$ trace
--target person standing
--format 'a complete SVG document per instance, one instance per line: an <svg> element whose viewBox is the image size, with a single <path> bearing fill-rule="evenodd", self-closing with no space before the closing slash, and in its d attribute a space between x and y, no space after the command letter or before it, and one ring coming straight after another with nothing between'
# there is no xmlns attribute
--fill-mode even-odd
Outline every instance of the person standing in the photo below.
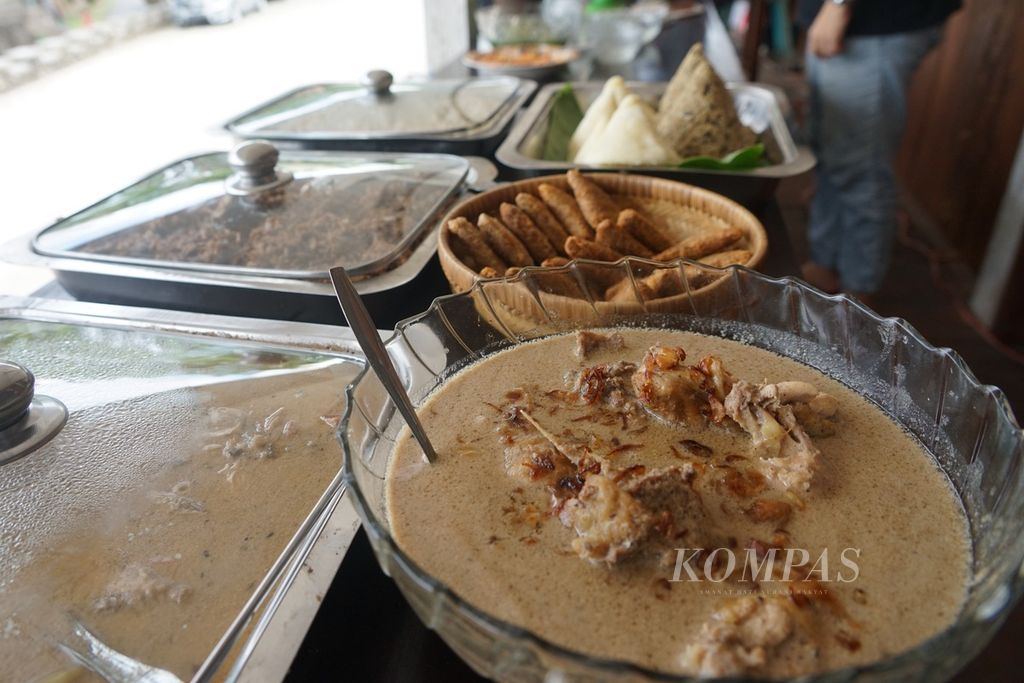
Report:
<svg viewBox="0 0 1024 683"><path fill-rule="evenodd" d="M800 0L798 19L807 29L807 75L810 91L810 140L818 159L816 192L811 204L809 229L810 261L802 265L805 280L830 293L842 291L866 301L879 289L889 266L896 229L898 193L894 172L894 159L902 136L906 115L906 96L911 77L926 53L939 42L946 19L960 7L961 0Z"/></svg>

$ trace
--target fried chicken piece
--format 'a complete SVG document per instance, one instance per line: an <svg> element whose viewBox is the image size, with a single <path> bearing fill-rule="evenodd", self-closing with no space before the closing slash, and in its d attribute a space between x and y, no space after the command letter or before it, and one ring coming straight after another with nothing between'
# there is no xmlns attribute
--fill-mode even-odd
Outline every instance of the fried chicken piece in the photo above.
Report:
<svg viewBox="0 0 1024 683"><path fill-rule="evenodd" d="M724 415L723 399L732 386L732 378L716 357L708 356L695 366L684 365L686 355L683 349L676 347L666 347L659 344L650 348L645 355L640 368L633 376L632 382L640 402L651 412L667 420L685 423L709 419L719 423Z"/></svg>
<svg viewBox="0 0 1024 683"><path fill-rule="evenodd" d="M625 345L624 340L621 334L617 332L606 334L599 333L587 330L581 330L576 333L576 356L581 360L585 360L594 352L600 349L615 350L621 350Z"/></svg>
<svg viewBox="0 0 1024 683"><path fill-rule="evenodd" d="M762 523L772 523L778 526L786 523L790 517L792 512L792 505L784 501L765 499L756 499L749 507L744 510L744 514L752 521Z"/></svg>
<svg viewBox="0 0 1024 683"><path fill-rule="evenodd" d="M778 385L756 385L743 381L738 381L733 386L724 403L726 414L751 436L755 453L761 457L759 465L766 477L788 490L807 491L816 469L820 451L797 421L791 406L781 400Z"/></svg>
<svg viewBox="0 0 1024 683"><path fill-rule="evenodd" d="M691 463L645 472L643 466L635 466L614 472L585 472L580 475L583 483L578 495L564 502L559 517L564 525L574 529L578 535L572 545L573 549L582 559L610 564L643 551L664 555L682 542L688 547L709 547L710 522L702 501L691 485L697 472Z"/></svg>
<svg viewBox="0 0 1024 683"><path fill-rule="evenodd" d="M710 524L706 510L700 497L693 489L692 483L696 476L696 470L690 462L682 465L655 469L625 480L622 484L623 490L639 502L652 516L652 525L669 547L675 547L684 541L688 548L709 547L708 533Z"/></svg>
<svg viewBox="0 0 1024 683"><path fill-rule="evenodd" d="M693 368L684 364L686 357L684 349L676 347L665 347L659 344L650 348L645 355L639 368L632 378L633 386L642 405L655 414L671 421L686 422L703 419L703 408L707 403L707 394L700 388L702 376Z"/></svg>
<svg viewBox="0 0 1024 683"><path fill-rule="evenodd" d="M564 525L573 528L577 535L572 544L572 548L581 558L595 563L602 562L610 564L635 553L651 531L653 519L650 513L630 494L625 491L610 478L600 474L592 474L586 478L585 484L577 497L566 502L560 514L560 519Z"/></svg>
<svg viewBox="0 0 1024 683"><path fill-rule="evenodd" d="M625 361L620 361L615 363L591 366L581 369L576 376L572 391L582 403L591 404L602 402L614 408L624 408L634 397L630 381L637 368L635 364Z"/></svg>
<svg viewBox="0 0 1024 683"><path fill-rule="evenodd" d="M541 436L527 441L522 441L505 448L504 455L506 472L511 476L531 483L541 481L552 484L560 479L575 473L576 469L572 462L551 443Z"/></svg>
<svg viewBox="0 0 1024 683"><path fill-rule="evenodd" d="M832 436L835 432L838 403L833 396L819 391L810 383L799 381L786 381L771 385L765 385L764 391L774 396L782 403L790 405L799 423L811 436Z"/></svg>
<svg viewBox="0 0 1024 683"><path fill-rule="evenodd" d="M739 676L753 672L757 668L765 665L772 650L790 637L794 629L794 620L781 598L757 596L745 596L724 602L702 626L697 642L688 645L682 657L682 665L690 674L706 677Z"/></svg>

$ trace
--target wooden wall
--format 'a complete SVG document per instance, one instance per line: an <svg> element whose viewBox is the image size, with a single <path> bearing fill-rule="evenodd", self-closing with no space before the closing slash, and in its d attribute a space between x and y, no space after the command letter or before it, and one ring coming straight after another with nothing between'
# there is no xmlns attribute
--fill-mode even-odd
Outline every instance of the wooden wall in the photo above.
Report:
<svg viewBox="0 0 1024 683"><path fill-rule="evenodd" d="M964 0L964 8L949 20L942 45L927 56L916 75L909 95L907 128L897 166L899 176L914 200L976 270L980 265L1024 126L1024 0Z"/></svg>

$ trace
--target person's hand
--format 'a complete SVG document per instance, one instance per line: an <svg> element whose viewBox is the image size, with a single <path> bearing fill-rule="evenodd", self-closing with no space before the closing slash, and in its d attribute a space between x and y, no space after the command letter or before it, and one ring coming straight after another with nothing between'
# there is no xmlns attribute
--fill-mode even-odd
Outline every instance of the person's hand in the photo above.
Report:
<svg viewBox="0 0 1024 683"><path fill-rule="evenodd" d="M829 0L825 0L824 4L809 28L807 36L807 43L809 51L814 55L820 58L830 58L842 52L843 46L843 38L850 19L850 4L838 5Z"/></svg>

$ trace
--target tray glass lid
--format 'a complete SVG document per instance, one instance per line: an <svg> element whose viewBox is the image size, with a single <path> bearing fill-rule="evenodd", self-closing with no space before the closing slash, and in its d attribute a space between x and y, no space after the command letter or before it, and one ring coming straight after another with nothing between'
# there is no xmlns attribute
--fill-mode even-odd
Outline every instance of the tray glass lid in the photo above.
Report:
<svg viewBox="0 0 1024 683"><path fill-rule="evenodd" d="M321 84L300 88L243 115L228 124L229 129L243 137L266 136L281 138L338 138L351 139L436 137L457 136L484 127L499 116L514 99L522 81L516 78L504 77L411 81L395 83L388 72L371 71L363 83Z"/></svg>
<svg viewBox="0 0 1024 683"><path fill-rule="evenodd" d="M341 454L333 434L344 403L343 388L362 368L355 356L228 340L220 337L112 327L96 322L37 320L7 308L0 315L0 359L18 364L3 364L4 404L34 388L29 410L0 434L0 680L71 680L75 666L59 645L82 651L87 645L71 631L76 619L108 646L126 656L189 681L217 648L226 630L243 611L257 587L281 561L322 501L338 491ZM40 446L23 448L29 420L47 433ZM18 365L34 374L34 384L17 375Z"/></svg>
<svg viewBox="0 0 1024 683"><path fill-rule="evenodd" d="M325 278L330 267L343 265L356 275L374 275L398 264L435 220L466 177L469 166L465 160L451 155L297 151L280 152L264 141L249 141L226 153L210 153L178 161L88 208L45 229L33 240L33 250L44 255L248 275L310 279Z"/></svg>

